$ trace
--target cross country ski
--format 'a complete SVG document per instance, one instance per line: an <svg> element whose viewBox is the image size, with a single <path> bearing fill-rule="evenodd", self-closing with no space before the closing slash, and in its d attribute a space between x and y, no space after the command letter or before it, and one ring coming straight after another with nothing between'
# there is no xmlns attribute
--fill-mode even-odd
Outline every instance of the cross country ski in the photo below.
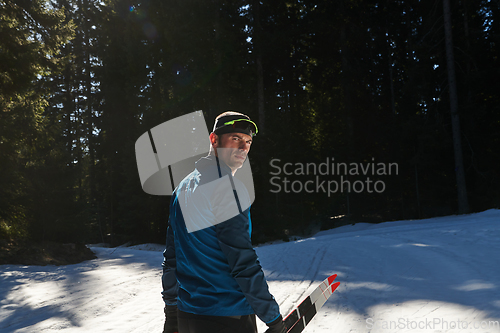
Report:
<svg viewBox="0 0 500 333"><path fill-rule="evenodd" d="M285 324L288 329L287 333L300 333L324 304L336 289L340 283L340 282L333 283L338 274L333 274L327 278L288 315L284 320Z"/></svg>

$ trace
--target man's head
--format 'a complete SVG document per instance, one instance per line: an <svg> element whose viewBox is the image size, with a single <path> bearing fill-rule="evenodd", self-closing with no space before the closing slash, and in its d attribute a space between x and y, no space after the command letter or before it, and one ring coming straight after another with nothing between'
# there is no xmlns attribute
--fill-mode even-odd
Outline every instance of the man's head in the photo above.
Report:
<svg viewBox="0 0 500 333"><path fill-rule="evenodd" d="M232 170L233 176L237 169L241 168L249 152L253 137L258 131L255 123L251 121L249 117L241 113L232 111L228 111L217 116L214 126L213 131L210 135L210 139L211 145L210 150L210 154L214 154L224 161Z"/></svg>

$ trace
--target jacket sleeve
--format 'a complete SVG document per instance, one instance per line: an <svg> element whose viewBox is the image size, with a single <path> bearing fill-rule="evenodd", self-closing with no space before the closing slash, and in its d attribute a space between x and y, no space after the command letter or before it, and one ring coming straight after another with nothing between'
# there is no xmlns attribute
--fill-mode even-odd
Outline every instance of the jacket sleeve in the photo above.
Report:
<svg viewBox="0 0 500 333"><path fill-rule="evenodd" d="M174 234L172 229L171 222L172 216L170 216L169 221L169 225L167 231L166 248L163 253L164 259L162 265L163 269L162 280L162 285L163 289L162 294L163 299L166 305L177 305L178 283L176 276L176 260L175 249ZM173 209L171 205L171 210Z"/></svg>
<svg viewBox="0 0 500 333"><path fill-rule="evenodd" d="M247 300L259 318L267 324L275 320L280 315L279 306L269 291L267 283L256 253L252 246L249 232L250 228L250 214L249 209L224 222L216 225L217 236L220 246L228 261L231 271L232 276L236 279Z"/></svg>

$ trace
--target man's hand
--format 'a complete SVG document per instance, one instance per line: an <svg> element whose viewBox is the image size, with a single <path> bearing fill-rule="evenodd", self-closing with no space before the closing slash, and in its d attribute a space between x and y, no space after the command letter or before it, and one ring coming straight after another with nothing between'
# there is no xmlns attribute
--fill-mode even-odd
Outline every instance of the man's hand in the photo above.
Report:
<svg viewBox="0 0 500 333"><path fill-rule="evenodd" d="M164 309L165 316L165 320L163 333L176 333L178 332L177 311L177 306L175 305L166 305Z"/></svg>
<svg viewBox="0 0 500 333"><path fill-rule="evenodd" d="M287 329L283 321L281 314L276 320L268 324L267 324L269 328L264 332L266 333L286 333Z"/></svg>

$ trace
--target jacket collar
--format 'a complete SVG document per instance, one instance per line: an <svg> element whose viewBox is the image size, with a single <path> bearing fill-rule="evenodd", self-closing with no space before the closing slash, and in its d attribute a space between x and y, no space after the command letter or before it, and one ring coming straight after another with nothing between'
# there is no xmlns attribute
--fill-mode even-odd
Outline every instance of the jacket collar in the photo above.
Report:
<svg viewBox="0 0 500 333"><path fill-rule="evenodd" d="M200 158L195 164L196 169L198 169L202 173L203 169L210 168L216 168L219 172L219 177L221 177L227 175L232 175L232 171L227 164L224 163L222 159L219 158L214 155L207 155L207 156Z"/></svg>

